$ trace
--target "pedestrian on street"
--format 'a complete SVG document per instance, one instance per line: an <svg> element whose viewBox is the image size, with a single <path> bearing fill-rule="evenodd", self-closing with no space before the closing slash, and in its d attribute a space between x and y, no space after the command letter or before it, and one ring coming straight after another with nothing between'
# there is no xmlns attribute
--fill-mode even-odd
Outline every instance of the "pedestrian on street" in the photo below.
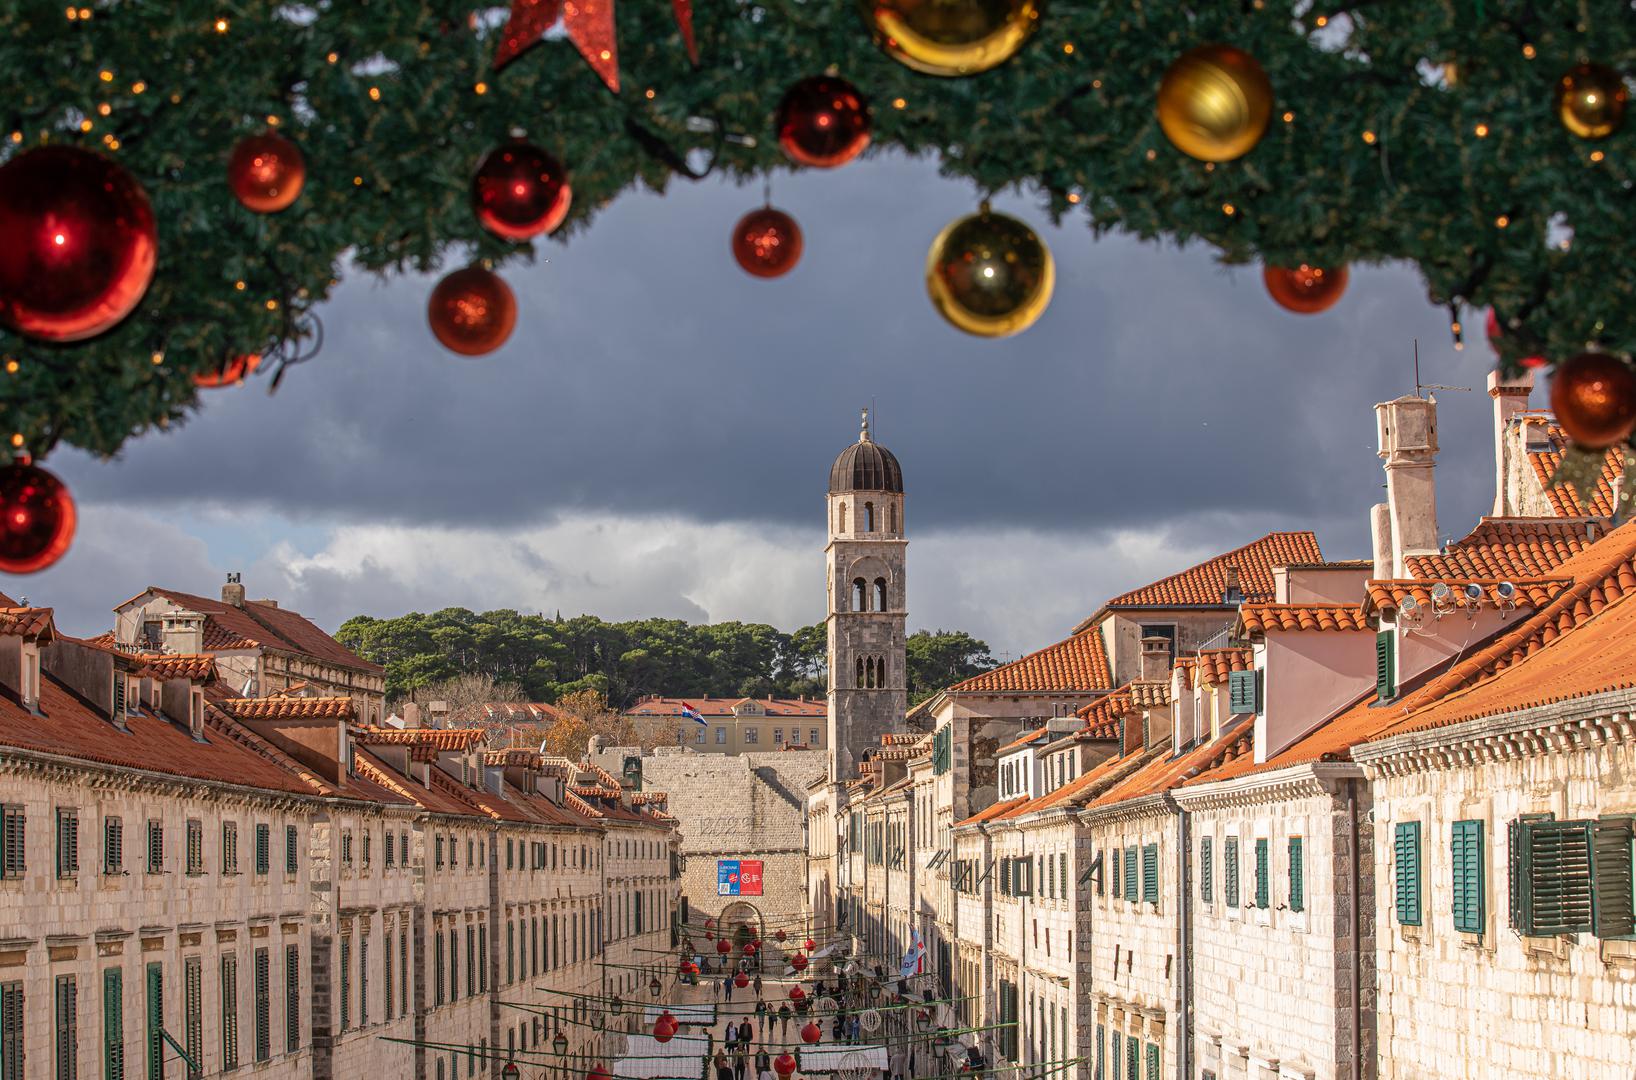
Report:
<svg viewBox="0 0 1636 1080"><path fill-rule="evenodd" d="M788 1032L788 1026L792 1015L792 1011L789 1005L786 1003L780 1006L778 1013L780 1024L781 1039L787 1042Z"/></svg>
<svg viewBox="0 0 1636 1080"><path fill-rule="evenodd" d="M752 1024L749 1018L745 1017L741 1022L738 1029L738 1041L747 1053L754 1041L754 1033Z"/></svg>
<svg viewBox="0 0 1636 1080"><path fill-rule="evenodd" d="M722 984L718 982L719 983L714 983L714 989L715 995L718 1000L721 998L722 990Z"/></svg>
<svg viewBox="0 0 1636 1080"><path fill-rule="evenodd" d="M832 1040L837 1043L841 1042L843 1037L845 1025L844 1014L837 1012L832 1021L831 1030L832 1036Z"/></svg>
<svg viewBox="0 0 1636 1080"><path fill-rule="evenodd" d="M762 993L763 987L763 981L761 975L757 974L754 978L752 984L754 991L758 996Z"/></svg>
<svg viewBox="0 0 1636 1080"><path fill-rule="evenodd" d="M733 1068L735 1080L745 1080L745 1076L748 1065L748 1049L746 1045L740 1044L734 1049Z"/></svg>
<svg viewBox="0 0 1636 1080"><path fill-rule="evenodd" d="M850 1042L855 1043L860 1042L861 1028L861 1020L859 1016L855 1014L849 1019L848 1028L848 1037Z"/></svg>
<svg viewBox="0 0 1636 1080"><path fill-rule="evenodd" d="M730 1002L732 998L733 984L731 976L724 977L721 983L726 1001Z"/></svg>
<svg viewBox="0 0 1636 1080"><path fill-rule="evenodd" d="M755 1061L756 1071L756 1080L774 1080L770 1054L764 1049L757 1053Z"/></svg>
<svg viewBox="0 0 1636 1080"><path fill-rule="evenodd" d="M725 1052L717 1052L713 1061L716 1080L734 1080L731 1064Z"/></svg>
<svg viewBox="0 0 1636 1080"><path fill-rule="evenodd" d="M764 1039L769 1033L769 1009L764 1000L758 1000L754 1010L761 1033Z"/></svg>

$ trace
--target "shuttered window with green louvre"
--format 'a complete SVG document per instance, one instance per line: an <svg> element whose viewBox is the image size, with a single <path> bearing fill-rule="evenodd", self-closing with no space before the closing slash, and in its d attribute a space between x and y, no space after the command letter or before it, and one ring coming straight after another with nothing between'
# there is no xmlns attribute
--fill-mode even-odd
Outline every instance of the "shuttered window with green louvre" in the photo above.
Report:
<svg viewBox="0 0 1636 1080"><path fill-rule="evenodd" d="M1599 820L1519 820L1510 824L1510 875L1511 925L1521 933L1536 936L1590 932L1602 937L1629 937L1636 933L1636 928L1631 818Z"/></svg>
<svg viewBox="0 0 1636 1080"><path fill-rule="evenodd" d="M1223 844L1224 872L1223 892L1225 904L1232 907L1239 907L1239 843L1237 837L1228 837Z"/></svg>
<svg viewBox="0 0 1636 1080"><path fill-rule="evenodd" d="M1294 912L1304 911L1304 873L1303 856L1304 842L1302 837L1297 836L1288 838L1289 878L1289 909Z"/></svg>
<svg viewBox="0 0 1636 1080"><path fill-rule="evenodd" d="M24 989L21 981L0 982L0 1080L24 1080L25 1053L24 1032Z"/></svg>
<svg viewBox="0 0 1636 1080"><path fill-rule="evenodd" d="M1265 838L1257 838L1254 845L1255 863L1255 880L1254 887L1255 907L1265 911L1270 905L1270 857L1269 840Z"/></svg>
<svg viewBox="0 0 1636 1080"><path fill-rule="evenodd" d="M285 832L285 853L286 873L291 874L297 873L298 865L298 835L296 826L288 825Z"/></svg>
<svg viewBox="0 0 1636 1080"><path fill-rule="evenodd" d="M1262 683L1260 670L1233 671L1229 675L1229 710L1233 715L1261 713L1261 689Z"/></svg>
<svg viewBox="0 0 1636 1080"><path fill-rule="evenodd" d="M60 975L55 978L54 1023L55 1049L55 1080L77 1080L78 1041L77 1026L77 981L74 975Z"/></svg>
<svg viewBox="0 0 1636 1080"><path fill-rule="evenodd" d="M256 824L254 831L254 873L259 876L267 876L270 871L270 826L266 824Z"/></svg>
<svg viewBox="0 0 1636 1080"><path fill-rule="evenodd" d="M1395 634L1389 630L1377 633L1376 655L1377 697L1381 700L1390 700L1396 696L1395 673Z"/></svg>
<svg viewBox="0 0 1636 1080"><path fill-rule="evenodd" d="M1397 920L1401 925L1420 926L1422 921L1420 821L1409 821L1396 823L1394 837L1394 851L1396 867L1395 888L1395 905Z"/></svg>
<svg viewBox="0 0 1636 1080"><path fill-rule="evenodd" d="M351 1012L350 972L351 968L351 937L343 936L340 941L339 950L339 1028L344 1031L350 1026Z"/></svg>
<svg viewBox="0 0 1636 1080"><path fill-rule="evenodd" d="M1200 901L1209 904L1213 899L1213 839L1209 837L1202 837L1200 843Z"/></svg>
<svg viewBox="0 0 1636 1080"><path fill-rule="evenodd" d="M1132 844L1125 849L1125 868L1124 897L1127 901L1136 902L1138 898L1138 878L1139 870L1137 862L1138 848Z"/></svg>
<svg viewBox="0 0 1636 1080"><path fill-rule="evenodd" d="M1598 821L1593 834L1593 866L1596 919L1595 933L1600 937L1629 937L1636 933L1636 851L1633 847L1633 830L1631 818Z"/></svg>
<svg viewBox="0 0 1636 1080"><path fill-rule="evenodd" d="M1455 930L1467 933L1482 933L1485 927L1485 875L1483 822L1479 820L1461 820L1453 822L1451 830L1452 913Z"/></svg>
<svg viewBox="0 0 1636 1080"><path fill-rule="evenodd" d="M1146 1080L1159 1080L1160 1074L1160 1049L1158 1045L1150 1042L1146 1044Z"/></svg>
<svg viewBox="0 0 1636 1080"><path fill-rule="evenodd" d="M238 1064L238 1002L236 972L236 957L231 954L221 957L221 1026L224 1070L236 1068Z"/></svg>
<svg viewBox="0 0 1636 1080"><path fill-rule="evenodd" d="M147 1073L148 1080L159 1080L164 1076L163 1005L162 965L156 961L146 965L146 1029Z"/></svg>
<svg viewBox="0 0 1636 1080"><path fill-rule="evenodd" d="M260 1062L269 1060L271 1055L270 1000L270 957L268 948L257 948L253 955L254 1041L255 1060Z"/></svg>
<svg viewBox="0 0 1636 1080"><path fill-rule="evenodd" d="M22 877L26 868L26 815L23 807L16 805L0 805L0 879L14 879Z"/></svg>
<svg viewBox="0 0 1636 1080"><path fill-rule="evenodd" d="M187 1070L188 1080L195 1080L202 1075L199 1068L203 1059L202 978L202 961L199 956L185 957L183 975L184 1039L188 1054L194 1065Z"/></svg>
<svg viewBox="0 0 1636 1080"><path fill-rule="evenodd" d="M1140 1062L1141 1044L1139 1039L1134 1036L1126 1036L1126 1068L1128 1080L1140 1080Z"/></svg>
<svg viewBox="0 0 1636 1080"><path fill-rule="evenodd" d="M296 1053L300 1047L300 964L299 945L287 945L285 952L285 997L286 1049L288 1053Z"/></svg>
<svg viewBox="0 0 1636 1080"><path fill-rule="evenodd" d="M1116 847L1111 849L1112 855L1111 871L1112 891L1113 898L1123 898L1123 880L1121 874L1121 866L1120 862L1121 854L1120 850Z"/></svg>
<svg viewBox="0 0 1636 1080"><path fill-rule="evenodd" d="M122 999L122 978L121 971L118 967L105 970L103 974L103 1042L104 1080L125 1080L125 1056Z"/></svg>
<svg viewBox="0 0 1636 1080"><path fill-rule="evenodd" d="M1143 847L1141 859L1142 902L1157 904L1159 899L1158 844L1148 844Z"/></svg>

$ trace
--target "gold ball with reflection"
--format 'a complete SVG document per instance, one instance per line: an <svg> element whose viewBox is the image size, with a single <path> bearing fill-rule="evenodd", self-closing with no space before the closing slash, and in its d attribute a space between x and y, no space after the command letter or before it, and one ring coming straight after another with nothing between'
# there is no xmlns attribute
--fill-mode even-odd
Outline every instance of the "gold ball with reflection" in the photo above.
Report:
<svg viewBox="0 0 1636 1080"><path fill-rule="evenodd" d="M986 71L1008 60L1024 45L1038 25L1043 0L862 0L859 7L879 46L897 61L916 71L941 76L964 76Z"/></svg>
<svg viewBox="0 0 1636 1080"><path fill-rule="evenodd" d="M1173 62L1163 77L1158 96L1158 118L1165 135L1180 151L1202 161L1221 162L1233 160L1249 152L1260 141L1269 123L1273 93L1266 73L1252 55L1232 46L1218 44L1193 48Z"/></svg>
<svg viewBox="0 0 1636 1080"><path fill-rule="evenodd" d="M979 337L1002 337L1019 333L1033 324L1048 307L1054 287L1054 261L1049 249L1032 229L1015 218L985 209L954 221L941 230L929 252L926 271L928 292L939 313L956 328Z"/></svg>
<svg viewBox="0 0 1636 1080"><path fill-rule="evenodd" d="M1601 65L1581 64L1567 72L1558 83L1556 105L1558 118L1571 134L1584 139L1602 139L1616 131L1622 123L1628 99L1628 92L1620 73Z"/></svg>

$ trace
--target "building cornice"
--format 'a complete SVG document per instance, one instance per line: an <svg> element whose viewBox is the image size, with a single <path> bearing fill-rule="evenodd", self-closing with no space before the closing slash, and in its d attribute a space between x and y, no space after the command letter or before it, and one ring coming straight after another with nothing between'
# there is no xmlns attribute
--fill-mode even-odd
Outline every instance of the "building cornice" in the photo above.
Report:
<svg viewBox="0 0 1636 1080"><path fill-rule="evenodd" d="M1363 770L1355 764L1346 762L1307 762L1282 768L1250 773L1227 780L1180 788L1171 793L1176 803L1184 810L1207 810L1254 805L1301 798L1328 798L1333 796L1340 781L1363 778Z"/></svg>
<svg viewBox="0 0 1636 1080"><path fill-rule="evenodd" d="M43 752L0 747L0 775L30 775L42 780L68 783L100 789L133 791L179 798L231 798L277 809L321 806L334 801L315 792L310 795L157 772L134 767L113 765Z"/></svg>
<svg viewBox="0 0 1636 1080"><path fill-rule="evenodd" d="M1086 807L1078 812L1078 819L1086 825L1119 822L1138 818L1167 816L1178 812L1169 792L1160 792L1136 797L1106 806Z"/></svg>

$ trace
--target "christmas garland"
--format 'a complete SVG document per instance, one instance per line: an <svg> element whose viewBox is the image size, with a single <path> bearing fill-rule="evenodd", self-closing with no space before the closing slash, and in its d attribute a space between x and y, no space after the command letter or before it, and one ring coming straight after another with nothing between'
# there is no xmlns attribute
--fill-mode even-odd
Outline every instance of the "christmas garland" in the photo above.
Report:
<svg viewBox="0 0 1636 1080"><path fill-rule="evenodd" d="M477 162L520 130L569 169L573 209L552 240L570 240L622 191L717 172L748 178L788 167L771 127L777 101L800 78L835 70L870 99L873 147L934 154L979 197L1012 186L1038 193L1042 217L1077 216L1093 229L1208 244L1228 263L1341 265L1406 260L1418 265L1433 304L1496 308L1505 363L1599 349L1626 356L1636 347L1636 271L1627 234L1633 187L1630 126L1593 142L1559 124L1552 101L1560 77L1585 59L1626 71L1636 59L1636 22L1616 0L1590 0L1568 7L1515 0L1340 7L1262 0L1184 8L1135 0L1086 0L1049 6L1019 54L990 72L950 80L919 74L879 50L852 4L783 0L701 5L695 13L699 66L692 65L670 3L624 0L616 12L621 91L612 94L565 41L548 41L494 70L504 13L444 0L308 5L242 0L101 3L83 8L30 0L0 9L0 65L15 87L0 107L0 152L11 157L43 144L81 146L116 160L148 191L159 231L157 272L140 307L105 335L57 345L0 332L0 408L13 447L42 455L61 442L112 455L130 435L178 421L216 390L199 388L235 357L258 352L272 381L311 352L319 329L312 314L343 274L531 257L533 248L485 233L469 205ZM1166 68L1188 48L1227 41L1257 58L1273 88L1273 123L1258 146L1239 159L1210 165L1179 153L1155 122L1155 93ZM301 197L281 213L255 214L234 200L224 177L235 144L272 129L298 144L308 169Z"/></svg>

